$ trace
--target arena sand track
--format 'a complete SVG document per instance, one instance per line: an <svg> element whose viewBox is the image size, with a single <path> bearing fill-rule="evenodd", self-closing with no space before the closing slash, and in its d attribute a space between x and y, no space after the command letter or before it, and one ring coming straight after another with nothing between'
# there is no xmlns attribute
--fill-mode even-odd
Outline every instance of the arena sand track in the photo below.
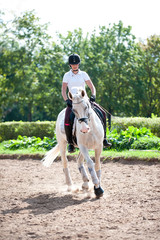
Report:
<svg viewBox="0 0 160 240"><path fill-rule="evenodd" d="M1 200L0 204L1 210L1 229L0 240L26 240L31 239L54 240L69 239L74 240L81 239L90 239L94 240L105 239L118 240L122 239L129 240L156 240L160 239L160 164L156 162L146 162L128 161L120 160L116 162L109 161L102 165L102 186L106 192L101 199L96 199L92 190L88 193L77 191L71 193L67 192L64 183L64 179L61 161L54 162L50 168L44 168L39 160L22 160L0 159L1 173ZM77 169L77 165L75 161L70 161L69 164L73 180L79 187L82 183L80 175Z"/></svg>

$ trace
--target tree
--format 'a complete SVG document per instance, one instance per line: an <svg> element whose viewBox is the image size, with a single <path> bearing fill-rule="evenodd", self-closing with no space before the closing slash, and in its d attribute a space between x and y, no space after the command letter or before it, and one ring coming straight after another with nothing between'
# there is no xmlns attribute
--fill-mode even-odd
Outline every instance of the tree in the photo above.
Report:
<svg viewBox="0 0 160 240"><path fill-rule="evenodd" d="M13 31L14 36L19 41L20 47L21 61L19 65L19 69L16 74L18 75L17 79L20 83L20 89L15 88L19 96L18 99L20 106L21 111L23 111L25 105L28 113L28 121L32 121L33 106L35 106L39 93L38 89L39 87L39 78L38 80L37 75L39 60L39 52L47 46L50 38L46 32L47 28L47 25L40 25L38 22L40 18L36 18L33 12L25 12L21 17L17 17L14 21L15 28Z"/></svg>
<svg viewBox="0 0 160 240"><path fill-rule="evenodd" d="M131 26L125 27L121 21L117 24L115 24L111 27L107 28L104 26L100 27L100 31L98 36L94 33L92 34L90 42L90 46L88 54L88 59L85 65L91 77L97 88L97 99L99 103L107 109L108 109L109 113L120 116L129 115L133 115L134 95L135 89L134 91L135 84L130 83L136 81L136 76L134 72L138 66L137 67L136 60L137 54L135 54L137 51L137 47L135 43L135 36L131 34ZM110 114L108 114L109 124L110 122Z"/></svg>
<svg viewBox="0 0 160 240"><path fill-rule="evenodd" d="M50 120L56 118L53 109L57 110L54 103L48 100L53 99L58 102L57 95L57 89L61 86L57 83L57 79L62 75L58 68L63 64L62 54L60 52L60 48L55 44L50 42L50 38L46 32L47 30L47 25L41 25L38 23L39 19L35 17L34 12L26 12L20 17L16 17L13 22L12 31L9 32L8 35L4 35L2 42L3 46L1 49L1 60L0 64L1 68L1 75L0 90L2 93L2 105L3 119L7 120L7 114L19 111L19 117L22 117L22 120L27 120L29 121L47 118L47 114L50 116ZM52 109L49 112L48 105L51 102ZM11 117L15 117L12 113Z"/></svg>
<svg viewBox="0 0 160 240"><path fill-rule="evenodd" d="M160 110L160 106L159 102L160 96L160 70L159 72L160 66L160 36L158 36L154 35L147 39L147 44L141 43L140 42L140 46L142 51L143 72L145 73L142 78L145 92L145 96L141 104L141 113L143 116L150 117L152 113L157 114L159 117Z"/></svg>
<svg viewBox="0 0 160 240"><path fill-rule="evenodd" d="M16 41L12 36L9 28L7 24L3 20L2 16L5 14L1 12L0 30L0 95L1 109L0 114L2 119L6 117L6 115L12 111L15 100L16 102L16 98L13 93L15 88L14 85L14 79L16 74L15 73L17 68L16 64L18 61L19 55L18 53L19 49L19 45Z"/></svg>

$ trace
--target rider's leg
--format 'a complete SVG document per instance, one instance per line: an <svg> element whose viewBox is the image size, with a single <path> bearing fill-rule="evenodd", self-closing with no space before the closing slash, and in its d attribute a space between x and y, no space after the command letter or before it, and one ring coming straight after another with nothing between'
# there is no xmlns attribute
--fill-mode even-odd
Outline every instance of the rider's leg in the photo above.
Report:
<svg viewBox="0 0 160 240"><path fill-rule="evenodd" d="M103 145L106 147L110 147L112 144L107 141L106 134L106 114L104 110L97 104L95 102L93 103L95 107L99 109L102 113L103 115L103 120L102 118L103 122L104 132L104 136Z"/></svg>
<svg viewBox="0 0 160 240"><path fill-rule="evenodd" d="M71 107L67 107L66 109L65 116L65 123L64 121L65 131L66 135L69 146L68 147L68 152L72 153L73 151L74 153L75 149L72 138L72 125L70 121L70 116L72 112L72 111Z"/></svg>

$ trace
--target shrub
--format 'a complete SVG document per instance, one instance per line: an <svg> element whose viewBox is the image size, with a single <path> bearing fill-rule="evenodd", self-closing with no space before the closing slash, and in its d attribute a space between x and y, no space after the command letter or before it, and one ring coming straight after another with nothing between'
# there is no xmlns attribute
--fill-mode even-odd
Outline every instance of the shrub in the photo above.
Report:
<svg viewBox="0 0 160 240"><path fill-rule="evenodd" d="M43 122L38 121L36 122L10 122L0 123L0 142L6 140L13 139L17 139L18 135L24 136L31 137L33 136L42 138L45 136L51 138L53 138L55 133L55 122L51 122L47 121Z"/></svg>
<svg viewBox="0 0 160 240"><path fill-rule="evenodd" d="M146 150L146 149L150 150L148 149L155 149L160 150L160 138L156 137L141 137L141 138L133 142L131 146L132 149Z"/></svg>
<svg viewBox="0 0 160 240"><path fill-rule="evenodd" d="M157 137L152 134L150 130L144 127L139 129L132 126L125 130L126 131L121 130L120 133L115 129L111 132L108 131L107 135L109 139L109 140L112 144L112 149L115 149L119 151L126 149L132 149L130 148L137 149L159 149L160 151L160 138ZM5 148L7 148L11 150L22 149L26 148L41 149L49 150L56 145L57 141L55 136L52 138L45 137L42 139L39 137L32 136L32 137L23 136L18 136L17 140L10 140L5 144Z"/></svg>
<svg viewBox="0 0 160 240"><path fill-rule="evenodd" d="M108 137L110 142L112 143L112 147L114 150L114 148L119 151L126 149L130 149L134 147L134 142L139 140L140 142L140 139L144 138L146 142L146 147L147 148L143 148L148 150L147 146L150 148L148 149L159 148L158 147L158 145L156 143L151 145L147 144L148 143L148 139L152 139L152 142L154 141L153 139L159 139L160 142L160 138L156 137L154 137L150 130L144 127L139 129L132 126L130 126L124 131L125 130L120 130L119 132L115 129L109 133L108 131L107 135ZM143 146L143 143L142 144Z"/></svg>
<svg viewBox="0 0 160 240"><path fill-rule="evenodd" d="M55 133L55 122L51 121L52 122L48 121L40 122L41 121L33 122L23 122L19 121L21 122L8 122L0 123L0 142L11 139L17 139L18 135L20 135L30 137L34 136L43 139L45 136L49 138L53 138ZM121 130L125 131L129 126L133 126L139 129L143 127L150 129L153 134L159 137L160 137L160 118L130 118L120 118L114 117L112 120L112 126L111 130L112 130L116 129L119 134Z"/></svg>
<svg viewBox="0 0 160 240"><path fill-rule="evenodd" d="M113 117L112 119L112 123L111 130L115 129L119 132L122 130L126 130L129 126L133 126L137 128L140 128L145 127L151 130L152 133L158 137L160 137L160 118L154 117L156 118L149 118L137 117L121 118L117 117Z"/></svg>

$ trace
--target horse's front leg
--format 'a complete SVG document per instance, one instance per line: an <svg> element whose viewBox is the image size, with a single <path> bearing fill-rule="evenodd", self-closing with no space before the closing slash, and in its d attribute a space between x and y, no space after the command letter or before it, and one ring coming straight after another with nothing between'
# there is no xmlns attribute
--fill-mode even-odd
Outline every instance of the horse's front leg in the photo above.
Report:
<svg viewBox="0 0 160 240"><path fill-rule="evenodd" d="M63 168L63 170L65 177L66 183L68 186L68 190L71 190L72 182L71 175L70 177L70 172L68 166L68 160L66 155L66 151L67 143L65 142L62 143L64 144L59 144L60 146L60 151Z"/></svg>
<svg viewBox="0 0 160 240"><path fill-rule="evenodd" d="M83 155L86 160L89 172L90 172L93 184L94 184L94 192L97 198L101 197L102 196L104 191L101 187L100 185L100 181L98 177L97 176L95 169L93 160L89 157L88 149L82 145L79 146L79 147ZM100 168L99 170L98 166L101 166L98 163L97 161L97 171L97 172L101 173L99 172Z"/></svg>
<svg viewBox="0 0 160 240"><path fill-rule="evenodd" d="M86 171L84 165L84 158L81 152L80 152L77 158L78 167L79 171L81 174L83 180L82 189L88 190L89 188L89 179Z"/></svg>
<svg viewBox="0 0 160 240"><path fill-rule="evenodd" d="M88 149L82 145L79 146L81 152L87 163L88 169L92 179L93 185L94 183L95 188L98 188L99 186L99 180L96 173L93 160L90 158L88 151Z"/></svg>
<svg viewBox="0 0 160 240"><path fill-rule="evenodd" d="M100 161L100 157L103 147L104 146L99 146L99 148L95 149L95 168L97 176L99 180L99 186L98 188L94 187L94 190L95 194L98 198L102 196L104 192L105 191L101 188L100 184L101 178L101 168Z"/></svg>

